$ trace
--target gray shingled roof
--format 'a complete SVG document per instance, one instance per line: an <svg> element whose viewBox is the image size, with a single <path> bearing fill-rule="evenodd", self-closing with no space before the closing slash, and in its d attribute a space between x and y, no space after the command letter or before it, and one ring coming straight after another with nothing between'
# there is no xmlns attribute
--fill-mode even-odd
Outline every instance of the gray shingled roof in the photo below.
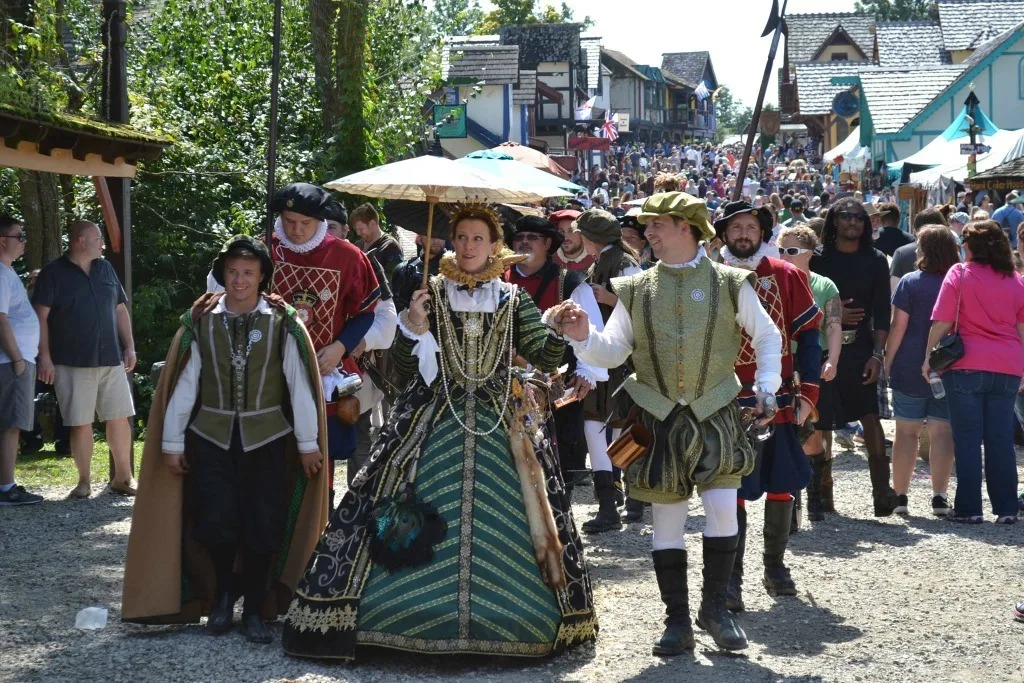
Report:
<svg viewBox="0 0 1024 683"><path fill-rule="evenodd" d="M483 85L494 85L515 84L519 79L519 47L514 45L485 45L464 44L445 47L442 53L442 76L446 82L470 82Z"/></svg>
<svg viewBox="0 0 1024 683"><path fill-rule="evenodd" d="M938 0L938 9L944 46L946 50L974 49L1020 22L1024 14L1024 0Z"/></svg>
<svg viewBox="0 0 1024 683"><path fill-rule="evenodd" d="M908 21L906 22L879 22L875 25L878 48L879 66L893 68L923 65L951 64L949 53L943 47L941 27L935 22L927 21Z"/></svg>
<svg viewBox="0 0 1024 683"><path fill-rule="evenodd" d="M535 104L537 97L537 72L534 70L519 70L519 84L513 89L513 105L520 105L524 104L529 105Z"/></svg>
<svg viewBox="0 0 1024 683"><path fill-rule="evenodd" d="M872 15L860 13L813 13L787 15L786 20L789 29L786 46L790 63L803 62L812 60L824 41L829 38L836 28L841 26L864 54L870 59L873 53L875 20Z"/></svg>
<svg viewBox="0 0 1024 683"><path fill-rule="evenodd" d="M964 69L970 69L979 63L987 57L994 51L1007 42L1016 40L1024 27L1024 21L1021 17L1017 17L1017 22L988 41L984 43L963 62Z"/></svg>
<svg viewBox="0 0 1024 683"><path fill-rule="evenodd" d="M610 60L629 72L634 76L642 80L650 80L642 73L633 67L638 63L621 52L602 47L601 52L603 58Z"/></svg>
<svg viewBox="0 0 1024 683"><path fill-rule="evenodd" d="M681 79L688 86L695 87L700 83L710 56L708 51L666 53L662 55L662 61L661 68L670 71Z"/></svg>
<svg viewBox="0 0 1024 683"><path fill-rule="evenodd" d="M801 115L821 115L829 113L832 109L832 101L838 93L849 89L850 85L832 85L831 79L840 76L851 76L856 74L864 63L845 61L835 62L808 62L795 65L795 81L799 106L798 110Z"/></svg>
<svg viewBox="0 0 1024 683"><path fill-rule="evenodd" d="M897 133L963 73L963 65L950 65L911 69L873 69L860 71L861 93L866 98L875 133L882 134Z"/></svg>
<svg viewBox="0 0 1024 683"><path fill-rule="evenodd" d="M583 37L581 40L581 47L586 55L587 63L587 88L590 90L595 90L599 88L600 74L601 37Z"/></svg>

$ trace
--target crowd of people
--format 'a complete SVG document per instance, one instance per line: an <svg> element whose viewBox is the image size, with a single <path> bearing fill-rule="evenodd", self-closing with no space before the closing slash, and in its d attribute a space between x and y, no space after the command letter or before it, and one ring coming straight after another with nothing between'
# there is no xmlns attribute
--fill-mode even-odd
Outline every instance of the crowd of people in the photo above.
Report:
<svg viewBox="0 0 1024 683"><path fill-rule="evenodd" d="M458 204L435 239L417 236L418 254L407 260L370 203L348 211L323 188L299 182L279 190L272 204L279 217L270 244L241 235L228 241L212 266L205 292L181 318L156 388L138 483L131 476L128 419L134 411L126 375L136 364L125 295L103 253L100 228L83 220L69 226L69 252L40 271L31 299L11 265L24 252L25 230L16 218L0 217L0 505L25 505L42 499L14 482L20 432L34 429L35 379L54 385L80 479L70 498L89 497L93 419L105 421L114 464L111 489L136 497L124 579L123 619L145 623L206 620L212 634L232 629L235 601L243 599L241 630L253 643L273 640L264 619L284 616L283 649L294 656L351 659L362 644L416 651L542 656L596 639L597 613L583 543L651 517L652 561L665 614L665 630L651 645L656 655L673 656L694 648L685 528L690 498L699 494L705 511L702 582L696 621L723 651L748 647L742 624L748 504L764 500L763 586L770 595L797 595L797 581L786 564L789 536L802 524L835 512L832 460L846 430L858 428L867 454L874 516L912 513L908 492L923 431L928 430L933 514L970 525L984 521L983 482L998 524L1018 521L1015 415L1024 419L1024 267L1012 248L1024 220L1016 194L991 214L970 199L916 213L909 233L900 229L902 211L889 192L870 200L809 165L808 150L791 145L756 149L740 182L735 149L666 144L650 154L643 144L617 148L606 166L589 172L590 192L544 212ZM598 510L577 529L570 502L591 486ZM347 462L348 490L335 505L333 475L337 462ZM897 422L890 459L882 418Z"/></svg>

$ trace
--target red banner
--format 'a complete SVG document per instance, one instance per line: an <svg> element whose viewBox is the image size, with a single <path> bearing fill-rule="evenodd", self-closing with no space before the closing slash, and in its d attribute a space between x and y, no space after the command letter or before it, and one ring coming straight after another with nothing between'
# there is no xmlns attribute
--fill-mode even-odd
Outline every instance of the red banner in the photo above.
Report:
<svg viewBox="0 0 1024 683"><path fill-rule="evenodd" d="M610 149L611 143L609 139L596 137L569 137L568 142L568 149L572 151L586 150L591 151L606 151Z"/></svg>

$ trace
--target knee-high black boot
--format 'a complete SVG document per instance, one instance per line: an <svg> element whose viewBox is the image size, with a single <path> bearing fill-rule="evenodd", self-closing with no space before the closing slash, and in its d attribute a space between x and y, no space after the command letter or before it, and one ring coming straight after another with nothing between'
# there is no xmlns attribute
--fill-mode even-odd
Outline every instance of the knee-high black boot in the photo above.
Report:
<svg viewBox="0 0 1024 683"><path fill-rule="evenodd" d="M261 612L266 593L271 558L271 554L246 552L244 557L243 576L244 600L243 607L242 632L250 642L262 644L270 643L273 637L263 622Z"/></svg>
<svg viewBox="0 0 1024 683"><path fill-rule="evenodd" d="M236 551L233 545L219 545L208 549L214 564L216 580L216 592L207 623L207 629L210 633L219 634L227 632L232 627L234 605L235 601L233 590L233 568Z"/></svg>
<svg viewBox="0 0 1024 683"><path fill-rule="evenodd" d="M703 552L704 556L702 601L696 622L697 626L707 631L713 638L719 647L726 650L739 650L747 648L747 639L741 627L736 623L732 614L726 606L725 594L736 556L738 537L734 535L729 537L703 538Z"/></svg>
<svg viewBox="0 0 1024 683"><path fill-rule="evenodd" d="M594 484L595 492L599 505L599 510L596 516L582 525L583 530L589 533L599 533L622 528L622 522L615 501L615 493L616 489L614 484L613 473L609 471L594 471Z"/></svg>
<svg viewBox="0 0 1024 683"><path fill-rule="evenodd" d="M794 503L793 499L786 501L765 500L764 539L764 585L769 595L797 595L796 587L789 570L784 563L784 556L790 532L789 528Z"/></svg>
<svg viewBox="0 0 1024 683"><path fill-rule="evenodd" d="M824 520L824 508L822 498L822 486L824 473L825 457L824 452L808 457L812 470L812 476L807 488L807 515L809 521L820 521Z"/></svg>
<svg viewBox="0 0 1024 683"><path fill-rule="evenodd" d="M652 556L661 597L666 608L665 631L654 643L651 653L662 656L675 656L695 647L694 636L690 622L687 577L687 551L679 549L653 551Z"/></svg>
<svg viewBox="0 0 1024 683"><path fill-rule="evenodd" d="M737 507L738 534L737 549L732 571L726 591L726 607L733 612L740 612L745 611L745 605L742 598L743 568L747 530L747 513L744 507Z"/></svg>

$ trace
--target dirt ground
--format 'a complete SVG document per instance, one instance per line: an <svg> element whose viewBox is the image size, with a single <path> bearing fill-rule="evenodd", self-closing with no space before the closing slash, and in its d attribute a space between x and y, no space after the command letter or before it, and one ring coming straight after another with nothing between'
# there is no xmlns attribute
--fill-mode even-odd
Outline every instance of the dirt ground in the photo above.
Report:
<svg viewBox="0 0 1024 683"><path fill-rule="evenodd" d="M835 466L837 515L803 529L792 538L789 562L801 593L796 598L769 598L760 585L762 505L750 505L746 598L748 611L739 618L752 644L742 655L723 655L700 630L694 654L665 660L650 655L651 641L660 633L662 614L650 558L650 512L643 523L585 539L602 631L596 644L547 660L479 659L460 656L433 659L393 652L369 652L355 664L320 663L286 657L278 645L254 646L235 633L218 638L208 637L201 626L147 627L119 623L121 580L131 509L129 500L102 495L87 501L62 501L67 489L47 488L42 506L0 509L0 681L476 681L1024 681L1020 656L1024 625L1012 621L1011 606L1024 592L1021 577L1023 525L998 525L959 526L931 516L927 464L919 463L911 493L910 517L872 518L868 474L863 452L838 455ZM698 595L703 512L695 501L688 522L691 596ZM76 613L88 605L109 608L109 624L98 632L74 629ZM578 489L574 508L579 523L595 512L591 489Z"/></svg>

